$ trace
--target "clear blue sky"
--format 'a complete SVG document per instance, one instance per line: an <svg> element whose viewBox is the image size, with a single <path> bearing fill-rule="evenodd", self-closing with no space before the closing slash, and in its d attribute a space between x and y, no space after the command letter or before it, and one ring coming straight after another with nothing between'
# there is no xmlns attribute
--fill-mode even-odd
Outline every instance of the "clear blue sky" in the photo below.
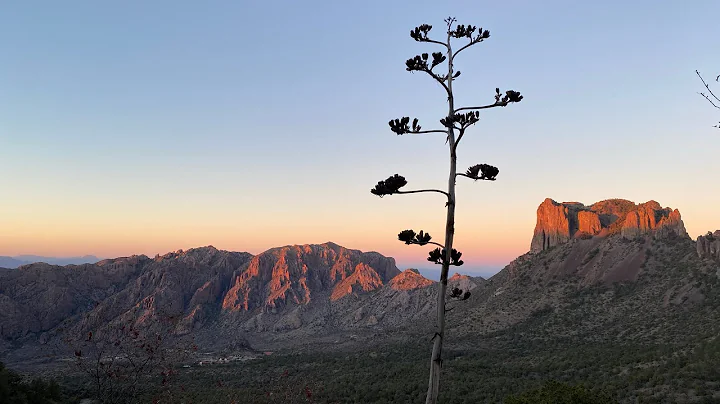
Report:
<svg viewBox="0 0 720 404"><path fill-rule="evenodd" d="M457 98L463 105L490 102L495 87L522 91L525 101L507 108L487 111L461 147L461 167L485 161L501 168L497 183L460 183L457 245L469 258L468 271L496 269L528 249L537 206L545 197L586 202L616 197L642 202L651 199L680 210L692 236L720 227L720 201L715 168L720 146L720 131L712 128L719 115L695 93L702 89L695 68L713 77L720 73L718 47L720 2L454 1L445 2L231 1L185 2L19 1L0 5L0 256L26 253L62 255L95 254L105 256L160 252L202 245L256 253L277 245L334 241L352 248L377 251L397 257L401 268L423 262L426 252L394 241L398 230L415 227L442 234L443 203L435 196L376 198L367 191L379 180L398 171L415 187L444 185L448 158L442 136L397 137L386 127L389 119L405 115L418 116L428 129L445 113L443 93L428 77L404 71L404 61L417 53L438 50L410 40L409 29L430 22L437 36L446 15L490 30L492 38L459 56Z"/></svg>

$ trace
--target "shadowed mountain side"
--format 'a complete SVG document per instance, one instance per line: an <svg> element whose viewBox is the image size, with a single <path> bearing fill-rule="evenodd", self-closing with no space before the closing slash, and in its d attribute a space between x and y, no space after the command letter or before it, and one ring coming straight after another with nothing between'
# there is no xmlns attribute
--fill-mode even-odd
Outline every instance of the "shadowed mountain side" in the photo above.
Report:
<svg viewBox="0 0 720 404"><path fill-rule="evenodd" d="M171 317L180 319L175 332L185 335L211 324L229 328L237 322L255 321L252 316L265 312L288 312L317 300L321 306L350 294L366 293L382 286L399 273L394 261L377 253L350 250L332 243L319 245L290 246L273 249L254 257L250 254L217 250L211 246L169 253L152 259L143 255L101 261L94 265L60 267L43 264L30 264L15 270L0 270L0 336L16 343L45 343L59 335L59 331L78 333L106 324L131 321L138 327L150 326L156 318ZM274 322L281 328L284 320L275 318Z"/></svg>

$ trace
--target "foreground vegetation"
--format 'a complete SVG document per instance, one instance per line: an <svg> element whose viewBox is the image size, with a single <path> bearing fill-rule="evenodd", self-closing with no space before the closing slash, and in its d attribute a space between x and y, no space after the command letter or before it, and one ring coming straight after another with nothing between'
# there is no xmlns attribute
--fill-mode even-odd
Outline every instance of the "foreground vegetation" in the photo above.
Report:
<svg viewBox="0 0 720 404"><path fill-rule="evenodd" d="M689 348L681 351L676 345L637 343L589 343L537 340L527 334L528 327L538 328L538 322L552 321L552 314L548 313L537 317L530 323L484 337L459 341L449 348L444 366L447 383L440 395L440 402L464 403L503 402L510 404L529 403L586 403L633 402L644 403L689 402L710 403L720 401L720 340L709 333L690 340L679 342ZM147 380L146 386L159 386L142 391L142 402L233 403L415 403L424 400L427 367L425 344L417 343L381 345L363 352L322 352L274 355L251 361L180 369L169 388ZM70 396L83 397L84 380L69 379L62 381Z"/></svg>
<svg viewBox="0 0 720 404"><path fill-rule="evenodd" d="M440 401L456 403L500 402L516 403L534 402L533 397L556 397L558 402L633 402L650 403L673 402L716 402L720 397L720 373L716 365L720 360L720 341L715 339L699 345L690 352L678 355L674 347L623 344L605 345L556 346L519 341L513 346L507 344L512 340L498 340L481 343L482 348L474 350L449 350L445 366L448 388L441 392ZM269 403L292 397L300 402L337 403L373 403L422 402L426 370L423 346L401 345L363 353L334 353L293 355L265 358L252 363L224 365L209 369L194 368L180 376L180 382L192 402L246 402ZM543 386L554 379L566 384ZM572 401L571 397L584 397L582 401ZM581 383L586 387L568 387ZM499 342L494 349L490 343ZM252 396L252 401L241 400Z"/></svg>
<svg viewBox="0 0 720 404"><path fill-rule="evenodd" d="M1 361L0 363L0 403L7 404L42 404L61 403L66 402L67 398L62 393L60 386L54 381L47 382L37 378L27 380L18 374L7 369Z"/></svg>

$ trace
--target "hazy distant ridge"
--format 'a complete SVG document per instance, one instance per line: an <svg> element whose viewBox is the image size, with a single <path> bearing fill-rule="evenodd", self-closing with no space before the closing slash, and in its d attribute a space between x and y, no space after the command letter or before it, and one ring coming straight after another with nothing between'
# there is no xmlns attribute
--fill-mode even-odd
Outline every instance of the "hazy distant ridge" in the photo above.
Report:
<svg viewBox="0 0 720 404"><path fill-rule="evenodd" d="M88 255L80 257L65 257L65 258L28 255L19 255L14 257L4 256L0 256L0 268L16 268L23 265L39 262L44 262L53 265L58 265L63 266L67 265L94 264L102 259L92 255Z"/></svg>

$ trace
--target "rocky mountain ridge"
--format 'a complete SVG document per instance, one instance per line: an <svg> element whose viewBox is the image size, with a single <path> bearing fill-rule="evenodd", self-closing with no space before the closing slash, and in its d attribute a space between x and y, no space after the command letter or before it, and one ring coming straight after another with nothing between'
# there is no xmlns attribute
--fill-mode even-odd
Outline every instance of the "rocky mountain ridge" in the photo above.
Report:
<svg viewBox="0 0 720 404"><path fill-rule="evenodd" d="M123 321L131 321L140 326L158 316L178 318L177 333L187 334L219 321L246 321L263 312L276 313L308 305L316 300L321 305L339 300L348 295L367 293L388 284L399 273L394 260L373 252L366 253L348 249L332 243L319 245L286 246L269 250L256 256L246 253L222 251L211 246L173 252L151 258L143 255L104 260L94 264L55 266L42 263L28 264L13 270L0 270L0 337L10 341L47 341L57 329L70 327L87 328Z"/></svg>
<svg viewBox="0 0 720 404"><path fill-rule="evenodd" d="M0 333L7 346L0 353L21 360L34 351L28 348L20 354L18 348L44 344L60 335L59 328L81 330L118 321L131 321L140 326L161 315L179 316L176 333L193 336L203 346L249 345L267 350L314 345L321 349L395 338L426 332L436 312L437 283L411 269L399 272L393 259L328 243L317 245L298 245L275 248L257 255L217 250L211 246L175 252L152 258L143 255L106 260L90 265L55 267L38 263L15 270L0 270ZM649 302L652 315L661 318L668 309L694 310L713 298L712 281L719 278L716 239L690 240L678 212L651 202L639 205L623 200L602 201L587 207L578 203L559 204L549 199L540 204L533 243L540 246L521 256L488 280L455 274L448 284L473 293L468 301L446 303L453 335L477 336L508 329L537 317L536 313L578 306L577 295L593 289L603 297L619 285L642 285L636 293ZM622 322L623 316L635 316L625 301L587 300L586 305L602 304L592 309L599 321Z"/></svg>
<svg viewBox="0 0 720 404"><path fill-rule="evenodd" d="M595 236L606 236L612 234L620 234L625 238L630 239L639 237L649 234L658 234L663 235L669 232L682 236L688 236L678 209L664 208L656 201L650 201L639 204L623 199L613 199L601 201L588 206L578 202L566 202L560 203L548 198L537 208L537 221L531 243L530 252L542 251L567 242L575 238L587 238Z"/></svg>

